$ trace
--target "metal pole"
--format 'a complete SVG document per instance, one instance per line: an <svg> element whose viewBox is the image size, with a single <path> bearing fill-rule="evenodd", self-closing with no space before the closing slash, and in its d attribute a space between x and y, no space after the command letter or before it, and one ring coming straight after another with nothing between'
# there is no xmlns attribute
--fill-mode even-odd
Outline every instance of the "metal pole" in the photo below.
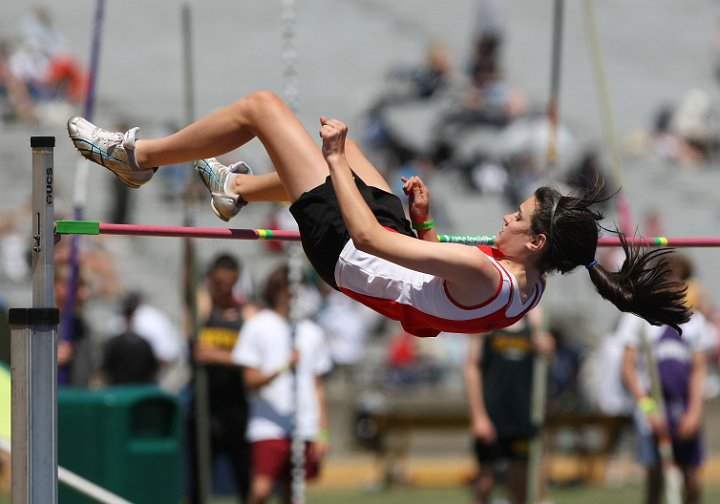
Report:
<svg viewBox="0 0 720 504"><path fill-rule="evenodd" d="M672 442L668 434L658 437L657 443L662 466L663 480L663 492L665 504L679 504L683 503L682 492L682 475L675 462ZM647 327L643 321L640 329L641 347L646 360L650 384L650 394L667 426L667 415L657 359L648 334Z"/></svg>
<svg viewBox="0 0 720 504"><path fill-rule="evenodd" d="M11 393L12 415L12 502L16 504L57 504L57 326L59 322L59 310L54 307L54 250L53 159L54 137L32 137L33 201L32 225L33 231L32 264L33 288L32 308L10 309L9 316L11 331L11 362L12 382Z"/></svg>
<svg viewBox="0 0 720 504"><path fill-rule="evenodd" d="M195 121L195 108L194 65L192 49L192 14L190 0L185 0L182 4L181 9L183 56L184 99L185 105L185 120L188 125Z"/></svg>
<svg viewBox="0 0 720 504"><path fill-rule="evenodd" d="M528 462L527 487L527 503L536 504L539 494L541 471L542 443L542 425L544 421L544 416L548 362L547 357L539 355L535 358L533 373L533 381L531 421L538 427L538 431L531 443ZM554 0L550 87L550 93L547 111L550 127L546 157L548 171L556 168L558 159L557 144L562 58L563 25L564 17L564 0Z"/></svg>
<svg viewBox="0 0 720 504"><path fill-rule="evenodd" d="M282 31L283 94L288 105L296 114L298 110L299 94L299 80L296 29L297 23L296 0L283 0L281 9ZM305 448L305 441L302 437L298 427L302 406L296 366L293 370L293 380L294 414L291 442L291 504L304 504L306 499ZM291 335L291 344L293 348L297 346L297 329L300 318L299 294L303 271L303 253L300 244L294 244L288 248L289 262L289 280L291 295L290 317Z"/></svg>
<svg viewBox="0 0 720 504"><path fill-rule="evenodd" d="M207 502L211 493L213 476L213 458L210 439L210 406L208 378L206 366L195 363L193 358L192 365L193 408L195 423L194 441L195 449L195 470L196 494L190 497L200 503ZM185 122L187 126L195 120L196 113L192 27L192 8L190 0L182 0L181 5L181 19ZM199 333L197 298L198 281L196 268L197 256L195 244L192 238L188 237L183 242L183 269L187 306L191 325L189 339L194 344ZM200 180L193 177L186 187L184 222L186 226L192 227L196 225L198 204L196 187Z"/></svg>
<svg viewBox="0 0 720 504"><path fill-rule="evenodd" d="M545 414L549 360L547 356L537 354L534 360L531 405L531 420L537 431L530 444L529 451L527 482L527 503L532 504L538 504L540 496L540 485L542 474L543 428Z"/></svg>
<svg viewBox="0 0 720 504"><path fill-rule="evenodd" d="M621 188L623 184L623 175L624 171L621 153L615 129L602 49L599 39L594 7L592 0L585 0L585 8L586 32L588 37L596 84L600 100L600 104L606 143L612 159L613 179L616 188ZM633 228L632 216L629 203L624 192L620 191L615 196L616 207L620 223L620 230L626 233L631 233Z"/></svg>
<svg viewBox="0 0 720 504"><path fill-rule="evenodd" d="M32 277L33 281L33 308L55 308L54 283L54 196L53 182L54 174L53 158L55 142L55 137L31 137L33 181L32 197L33 215Z"/></svg>
<svg viewBox="0 0 720 504"><path fill-rule="evenodd" d="M95 94L99 65L105 4L105 0L97 0L94 19L88 83L86 93L84 107L84 116L87 120L92 121L95 99ZM67 294L63 308L61 331L60 336L62 341L71 341L74 330L75 301L78 288L79 270L79 247L80 237L72 236L70 244L69 272ZM84 216L84 212L87 200L88 166L89 162L82 158L77 161L74 183L73 205L75 218L81 220ZM59 384L67 384L70 378L68 370L65 366L59 370Z"/></svg>
<svg viewBox="0 0 720 504"><path fill-rule="evenodd" d="M306 483L305 462L305 441L299 428L303 405L300 391L298 371L299 365L292 368L294 409L291 438L291 504L305 504ZM303 272L303 249L296 244L289 249L289 284L291 300L290 308L291 350L299 347L297 330L301 319L300 294Z"/></svg>
<svg viewBox="0 0 720 504"><path fill-rule="evenodd" d="M557 150L557 140L559 117L559 104L561 77L562 55L562 49L564 0L555 0L554 4L553 19L553 30L552 47L550 92L547 113L550 124L550 128L547 155L547 161L548 169L552 169L556 168L558 155Z"/></svg>

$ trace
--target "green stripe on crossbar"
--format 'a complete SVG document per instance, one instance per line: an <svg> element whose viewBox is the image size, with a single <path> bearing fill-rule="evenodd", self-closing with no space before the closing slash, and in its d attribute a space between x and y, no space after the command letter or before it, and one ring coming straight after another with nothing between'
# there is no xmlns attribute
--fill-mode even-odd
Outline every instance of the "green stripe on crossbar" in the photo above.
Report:
<svg viewBox="0 0 720 504"><path fill-rule="evenodd" d="M490 235L447 235L437 234L438 241L442 242L467 244L486 245L493 246L495 237Z"/></svg>
<svg viewBox="0 0 720 504"><path fill-rule="evenodd" d="M56 233L60 234L75 235L100 235L100 223L96 221L87 221L65 220L58 220L56 223Z"/></svg>

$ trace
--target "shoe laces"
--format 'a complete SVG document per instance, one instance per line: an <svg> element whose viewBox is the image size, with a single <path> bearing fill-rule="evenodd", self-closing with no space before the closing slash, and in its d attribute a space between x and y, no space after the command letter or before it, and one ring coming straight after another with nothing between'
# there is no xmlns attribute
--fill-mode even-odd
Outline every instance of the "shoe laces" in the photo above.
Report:
<svg viewBox="0 0 720 504"><path fill-rule="evenodd" d="M122 146L127 150L135 151L136 134L140 127L134 127L129 130L122 135Z"/></svg>

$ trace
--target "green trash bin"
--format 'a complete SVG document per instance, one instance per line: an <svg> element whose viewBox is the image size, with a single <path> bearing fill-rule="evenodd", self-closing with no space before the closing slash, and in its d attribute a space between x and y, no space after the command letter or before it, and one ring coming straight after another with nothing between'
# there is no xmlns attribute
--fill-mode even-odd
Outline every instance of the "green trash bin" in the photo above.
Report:
<svg viewBox="0 0 720 504"><path fill-rule="evenodd" d="M154 386L122 386L94 390L82 389L60 388L58 392L58 461L60 466L136 504L178 504L181 499L181 456L180 409L176 398ZM60 483L58 504L89 504L95 501Z"/></svg>

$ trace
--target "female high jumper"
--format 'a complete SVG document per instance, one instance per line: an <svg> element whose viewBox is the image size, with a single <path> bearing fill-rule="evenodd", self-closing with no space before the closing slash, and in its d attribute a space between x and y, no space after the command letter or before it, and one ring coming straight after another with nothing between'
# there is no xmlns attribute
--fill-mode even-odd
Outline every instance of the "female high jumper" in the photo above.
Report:
<svg viewBox="0 0 720 504"><path fill-rule="evenodd" d="M319 275L333 287L393 320L399 320L405 330L417 336L435 336L441 332L480 333L511 325L537 305L545 288L546 272L567 273L579 266L585 266L599 294L624 312L633 312L653 324L678 325L688 320L690 313L683 303L683 289L669 279L664 257L670 249L656 249L645 252L621 239L627 256L619 272L609 271L597 264L595 257L602 215L592 207L602 200L600 186L581 194L563 195L554 188L540 187L511 214L505 215L493 247L438 243L429 212L429 191L417 176L405 180L404 191L409 196L411 223L406 219L401 201L355 143L347 139L347 126L338 120L320 117L321 150L287 105L270 91L257 91L169 136L155 139L136 139L138 127L123 133L102 130L79 116L68 120L69 136L83 156L111 170L126 185L136 188L150 180L158 167L191 161L211 193L211 207L222 220L228 220L250 201L290 201L290 210L298 224L304 251ZM277 171L255 176L242 161L226 167L214 158L237 148L256 137L261 141Z"/></svg>

